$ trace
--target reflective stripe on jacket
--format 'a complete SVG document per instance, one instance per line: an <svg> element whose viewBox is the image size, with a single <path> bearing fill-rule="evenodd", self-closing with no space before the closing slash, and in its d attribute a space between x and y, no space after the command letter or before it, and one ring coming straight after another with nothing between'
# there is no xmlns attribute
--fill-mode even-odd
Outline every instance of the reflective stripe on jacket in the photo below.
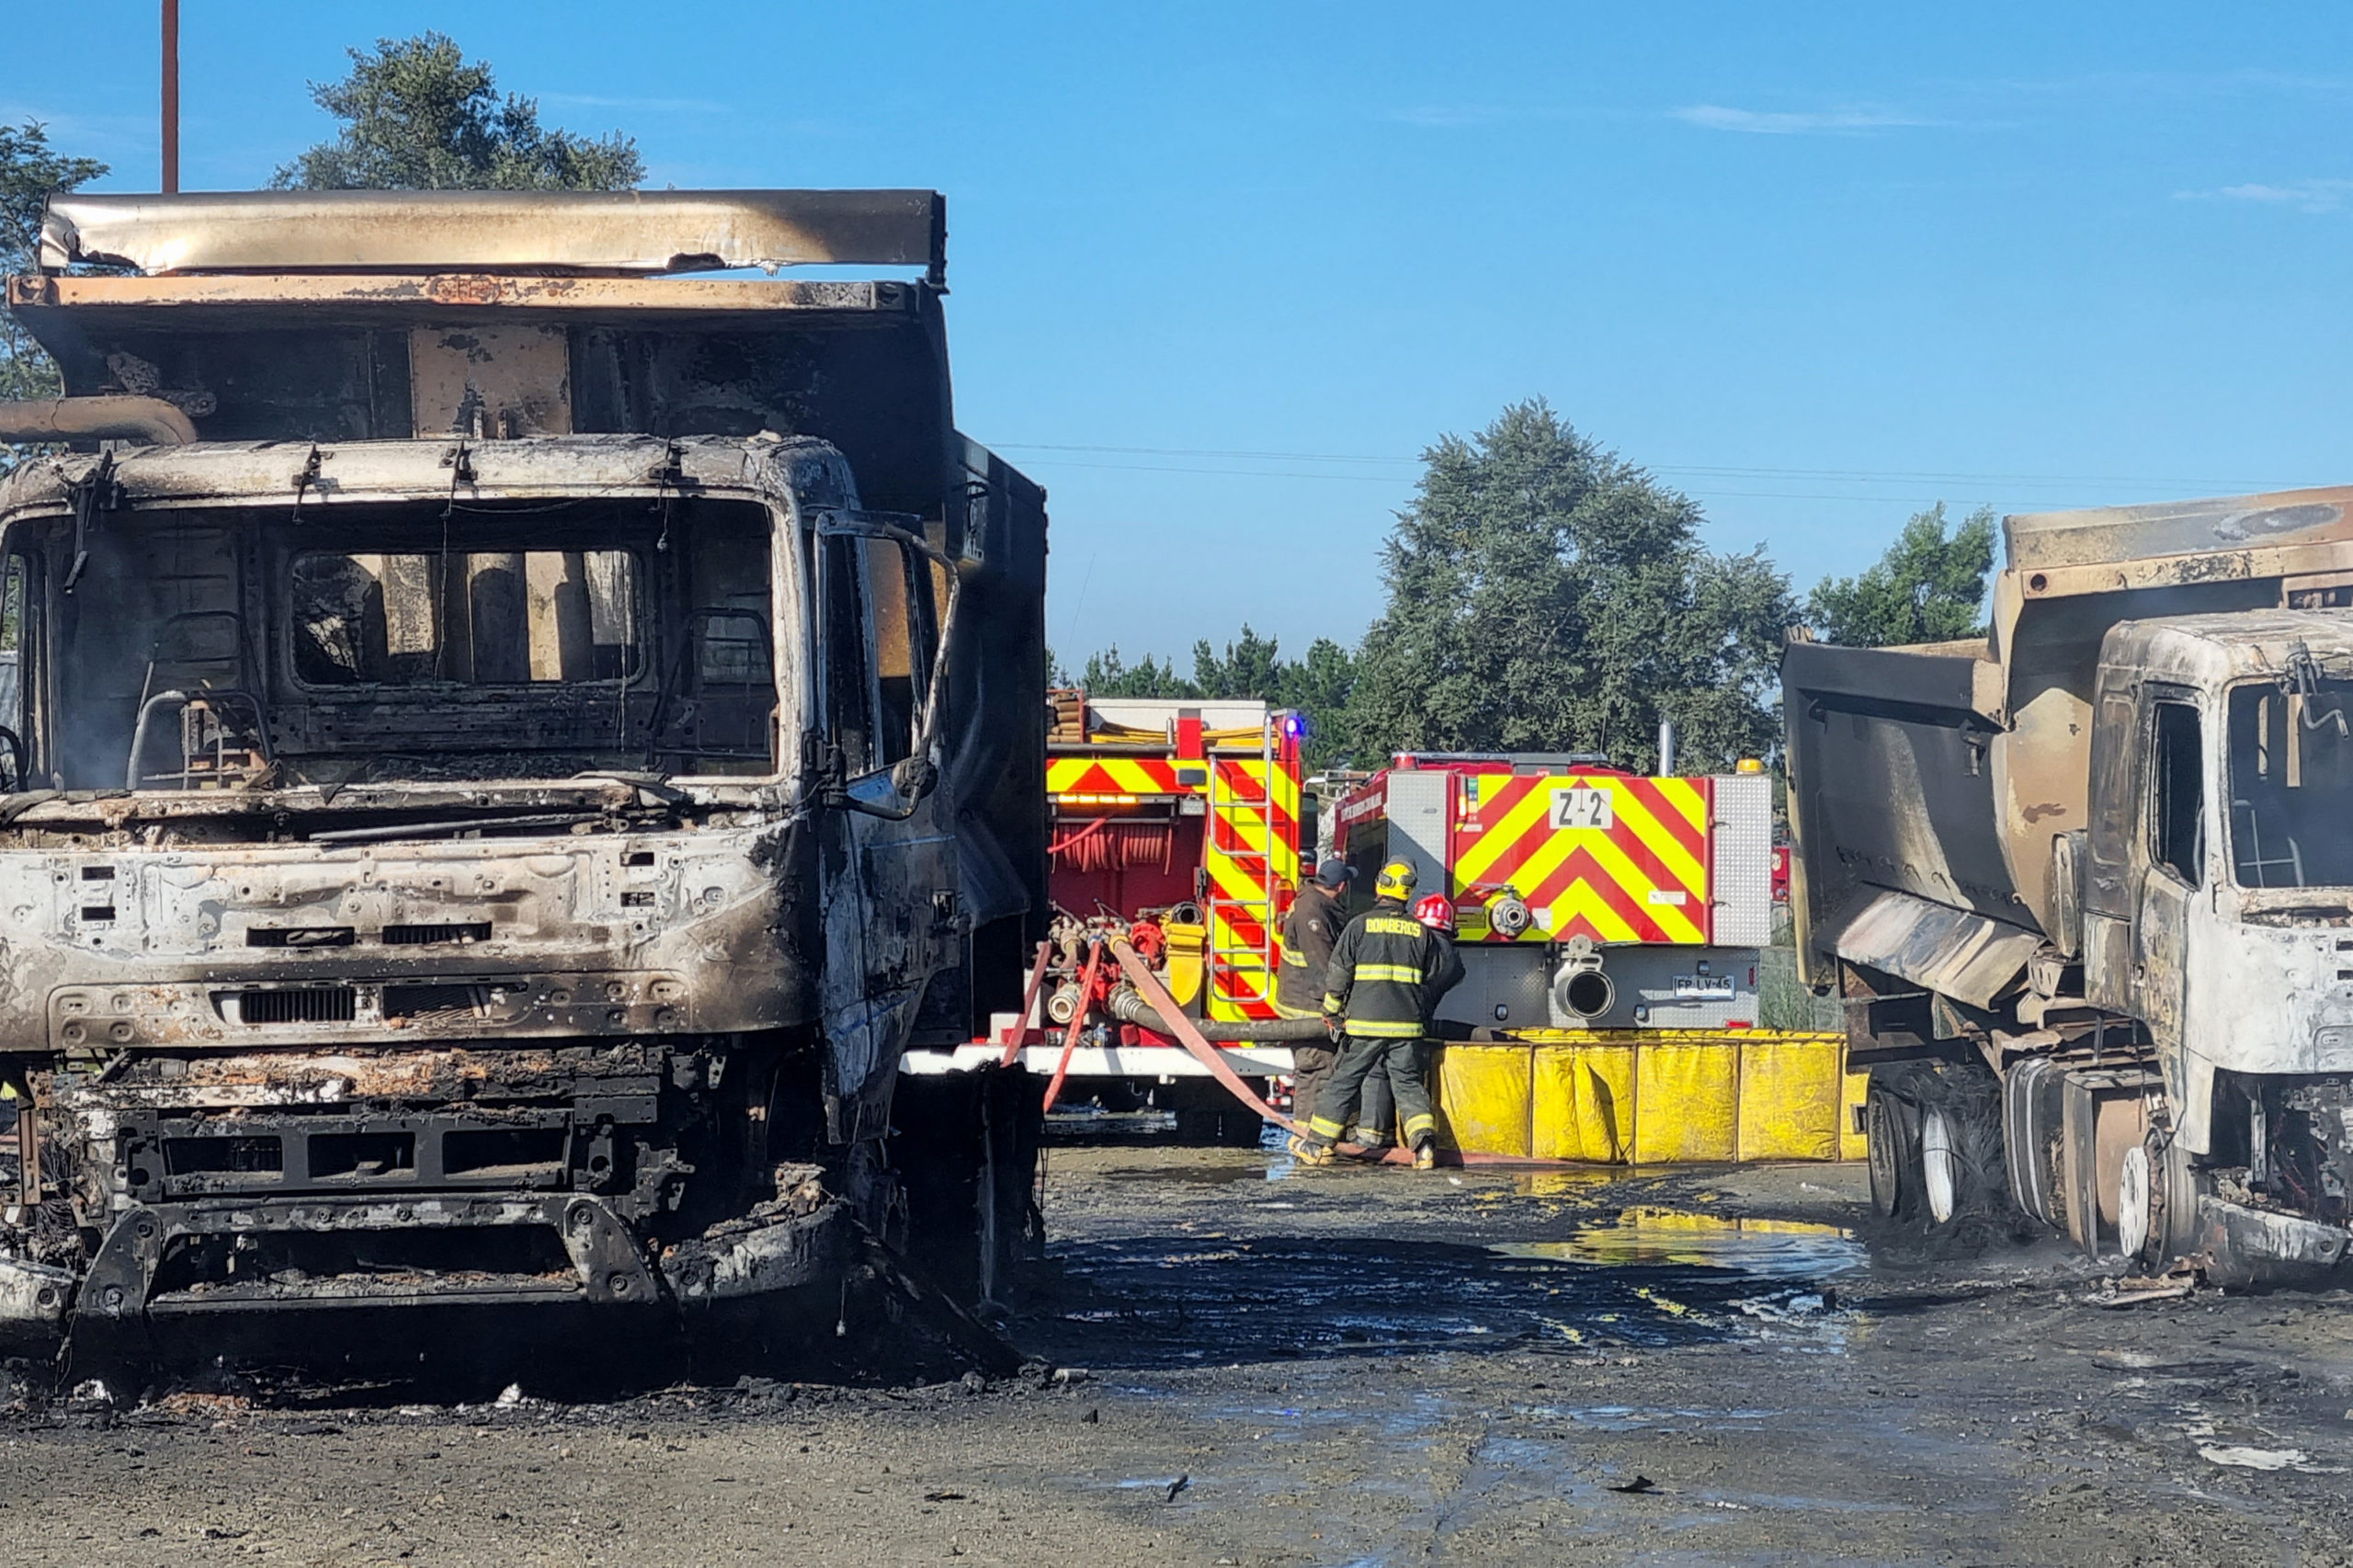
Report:
<svg viewBox="0 0 2353 1568"><path fill-rule="evenodd" d="M1461 961L1443 937L1410 916L1401 900L1382 899L1348 924L1335 945L1327 971L1324 1012L1339 1016L1348 1035L1375 1039L1417 1038L1427 1033L1429 1013L1439 996L1461 977Z"/></svg>

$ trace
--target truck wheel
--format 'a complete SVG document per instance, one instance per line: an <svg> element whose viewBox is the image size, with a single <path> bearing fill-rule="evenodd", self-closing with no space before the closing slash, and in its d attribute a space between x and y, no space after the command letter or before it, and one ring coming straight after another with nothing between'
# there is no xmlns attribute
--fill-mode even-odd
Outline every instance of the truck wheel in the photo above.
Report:
<svg viewBox="0 0 2353 1568"><path fill-rule="evenodd" d="M1907 1221L1919 1210L1925 1182L1918 1109L1875 1074L1867 1094L1866 1120L1870 1192L1872 1209L1882 1220Z"/></svg>
<svg viewBox="0 0 2353 1568"><path fill-rule="evenodd" d="M2167 1130L2153 1128L2143 1144L2127 1151L2121 1165L2118 1208L2119 1250L2151 1271L2159 1270L2192 1251L2199 1244L2199 1200L2208 1183L2189 1154Z"/></svg>

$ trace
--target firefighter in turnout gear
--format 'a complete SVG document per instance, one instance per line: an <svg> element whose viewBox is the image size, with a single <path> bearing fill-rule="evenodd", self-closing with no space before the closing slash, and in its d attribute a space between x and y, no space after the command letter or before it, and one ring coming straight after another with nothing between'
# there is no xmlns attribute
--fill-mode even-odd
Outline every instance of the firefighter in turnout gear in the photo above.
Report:
<svg viewBox="0 0 2353 1568"><path fill-rule="evenodd" d="M1310 883L1299 892L1281 926L1280 969L1275 1004L1280 1016L1295 1018L1317 1018L1326 989L1326 968L1335 944L1347 923L1338 900L1356 872L1346 861L1332 858L1318 866ZM1292 1116L1302 1122L1313 1113L1316 1096L1338 1061L1336 1054L1324 1041L1302 1041L1294 1046ZM1394 1110L1385 1077L1377 1075L1366 1084L1360 1120L1386 1128ZM1349 1141L1361 1144L1375 1135L1362 1128L1353 1130Z"/></svg>
<svg viewBox="0 0 2353 1568"><path fill-rule="evenodd" d="M1402 1133L1419 1170L1434 1166L1436 1119L1423 1074L1423 1043L1437 1002L1463 977L1463 965L1446 935L1417 919L1407 906L1417 880L1411 865L1396 860L1383 866L1376 880L1374 904L1347 926L1336 944L1327 969L1323 1011L1339 1043L1339 1062L1321 1089L1294 1152L1308 1164L1325 1164L1357 1112L1365 1079L1376 1066L1385 1069L1403 1119Z"/></svg>

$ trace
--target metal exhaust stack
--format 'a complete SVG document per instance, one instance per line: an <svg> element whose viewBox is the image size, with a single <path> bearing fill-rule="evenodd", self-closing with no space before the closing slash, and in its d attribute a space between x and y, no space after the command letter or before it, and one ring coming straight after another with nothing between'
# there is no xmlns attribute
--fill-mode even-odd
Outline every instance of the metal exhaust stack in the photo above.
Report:
<svg viewBox="0 0 2353 1568"><path fill-rule="evenodd" d="M27 442L74 439L121 439L156 446L185 445L198 440L197 433L188 415L174 404L154 397L119 395L0 402L0 441Z"/></svg>

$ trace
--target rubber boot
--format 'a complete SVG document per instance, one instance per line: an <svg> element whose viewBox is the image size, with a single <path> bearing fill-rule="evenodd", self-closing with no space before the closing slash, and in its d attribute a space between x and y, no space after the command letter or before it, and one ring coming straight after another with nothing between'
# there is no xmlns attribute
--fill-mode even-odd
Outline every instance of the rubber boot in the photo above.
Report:
<svg viewBox="0 0 2353 1568"><path fill-rule="evenodd" d="M1417 1171L1430 1171L1436 1169L1436 1153L1434 1142L1426 1141L1415 1146L1413 1166Z"/></svg>

